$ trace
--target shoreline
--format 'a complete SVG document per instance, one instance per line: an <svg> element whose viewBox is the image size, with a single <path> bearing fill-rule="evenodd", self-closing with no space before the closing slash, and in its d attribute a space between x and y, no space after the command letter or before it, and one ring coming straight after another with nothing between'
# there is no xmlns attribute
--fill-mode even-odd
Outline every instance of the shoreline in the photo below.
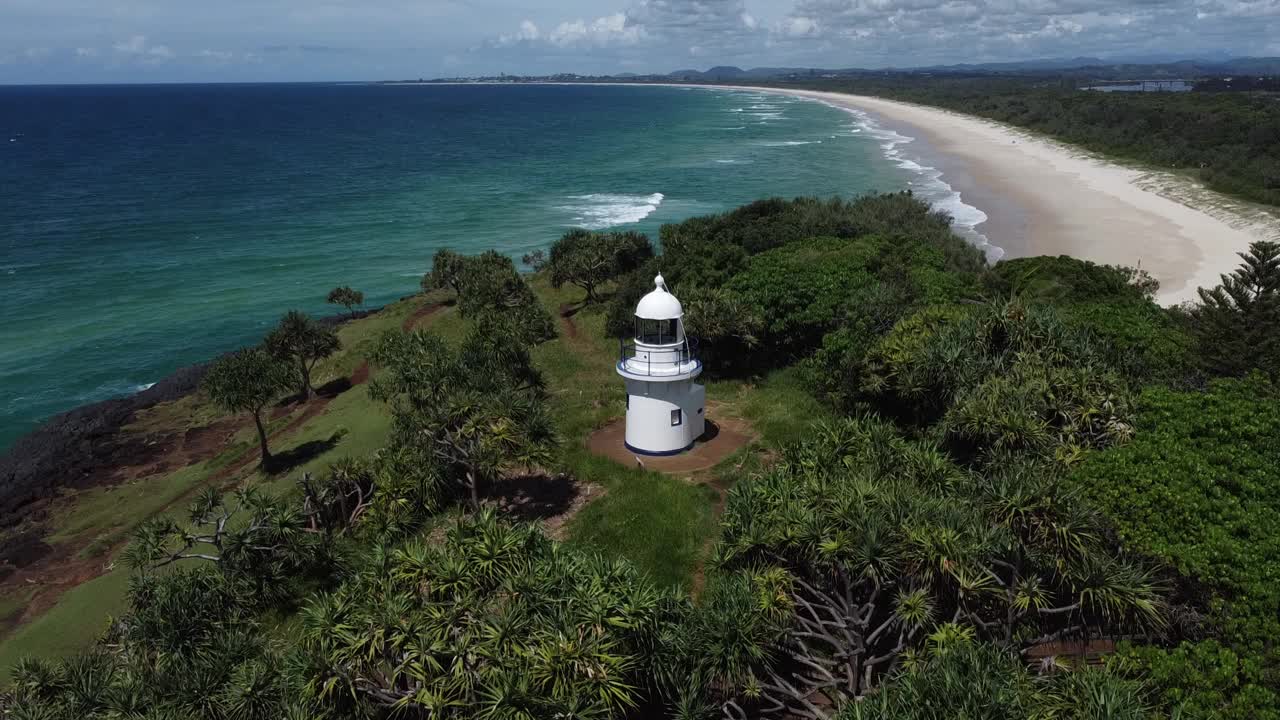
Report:
<svg viewBox="0 0 1280 720"><path fill-rule="evenodd" d="M1011 258L1041 255L1067 255L1104 264L1140 267L1161 282L1156 300L1165 306L1198 300L1198 287L1213 287L1239 264L1237 253L1244 252L1253 240L1280 239L1280 219L1274 212L1231 199L1172 172L1135 168L1011 126L935 108L872 97L829 92L766 87L703 85L710 88L767 92L823 102L925 142L925 155L936 153L943 180L989 218L974 228Z"/></svg>
<svg viewBox="0 0 1280 720"><path fill-rule="evenodd" d="M116 453L131 449L117 442L120 431L133 420L136 414L162 403L176 401L197 391L207 369L218 359L237 350L233 348L206 360L181 367L139 391L80 405L47 418L0 450L0 531L14 526L24 519L23 509L62 488L88 482L97 472L114 465ZM342 314L316 318L317 322L336 328L347 322L377 314L383 306L355 312L355 316ZM0 542L0 555L4 554L4 544Z"/></svg>

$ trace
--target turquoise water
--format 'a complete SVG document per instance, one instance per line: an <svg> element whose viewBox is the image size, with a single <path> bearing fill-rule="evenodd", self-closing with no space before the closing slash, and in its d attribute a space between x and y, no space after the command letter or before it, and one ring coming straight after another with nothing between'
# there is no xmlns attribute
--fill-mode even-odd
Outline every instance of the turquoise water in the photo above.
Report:
<svg viewBox="0 0 1280 720"><path fill-rule="evenodd" d="M323 297L333 285L351 284L374 306L414 292L434 250L447 246L466 253L495 248L515 256L548 245L569 227L638 229L656 238L660 224L727 209L764 196L849 195L905 188L921 171L886 153L885 135L858 117L817 103L745 92L649 87L507 86L256 85L252 86L0 87L0 292L7 321L0 326L0 449L50 415L77 405L139 390L179 367L256 340L289 308L330 315Z"/></svg>

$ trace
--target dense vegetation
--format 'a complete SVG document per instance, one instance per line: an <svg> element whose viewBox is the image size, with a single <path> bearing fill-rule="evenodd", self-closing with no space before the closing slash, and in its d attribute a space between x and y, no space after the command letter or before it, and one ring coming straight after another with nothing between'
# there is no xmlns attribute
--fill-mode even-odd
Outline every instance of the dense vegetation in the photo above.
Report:
<svg viewBox="0 0 1280 720"><path fill-rule="evenodd" d="M582 451L582 427L550 412L556 394L575 393L574 378L537 362L556 326L510 258L440 252L423 288L451 293L465 325L448 337L431 330L391 331L369 347L372 397L390 412L391 428L379 451L294 478L284 493L246 487L199 496L185 521L159 518L138 528L124 558L134 569L128 608L93 651L61 662L25 661L15 668L3 708L12 718L614 718L835 718L1275 718L1280 684L1280 564L1280 402L1269 339L1280 335L1278 247L1262 242L1196 308L1169 311L1153 304L1154 283L1142 273L1060 257L1020 259L993 267L909 193L852 200L771 200L662 228L663 254L654 258L644 237L570 233L557 246L543 282L576 284L608 335L630 332L630 311L660 270L685 306L688 330L701 338L709 375L745 385L779 372L797 380L783 404L819 397L832 419L791 428L788 442L720 465L726 496L696 590L661 587L629 561L552 540L490 500L492 488L513 477L545 483L572 466L590 474L604 465L567 462ZM228 411L261 413L262 399L305 387L305 358L326 348L320 341L229 356L206 386ZM639 470L611 495L645 487ZM278 331L306 336L296 319Z"/></svg>
<svg viewBox="0 0 1280 720"><path fill-rule="evenodd" d="M896 75L891 78L863 77L801 83L808 88L878 95L951 109L1019 126L1097 151L1193 174L1214 189L1260 203L1280 206L1280 105L1270 96L1241 93L1113 93L1078 90L1076 79L961 77L931 77L923 75Z"/></svg>

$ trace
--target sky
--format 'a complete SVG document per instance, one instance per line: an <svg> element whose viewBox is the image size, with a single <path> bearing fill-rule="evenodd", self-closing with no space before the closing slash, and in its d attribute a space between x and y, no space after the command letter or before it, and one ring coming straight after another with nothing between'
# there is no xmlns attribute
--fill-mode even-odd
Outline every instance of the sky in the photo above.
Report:
<svg viewBox="0 0 1280 720"><path fill-rule="evenodd" d="M1280 56L1280 0L705 0L203 0L0 0L0 83L368 80L568 72L599 74L666 72L719 65L803 67L896 67L1085 56L1125 57Z"/></svg>

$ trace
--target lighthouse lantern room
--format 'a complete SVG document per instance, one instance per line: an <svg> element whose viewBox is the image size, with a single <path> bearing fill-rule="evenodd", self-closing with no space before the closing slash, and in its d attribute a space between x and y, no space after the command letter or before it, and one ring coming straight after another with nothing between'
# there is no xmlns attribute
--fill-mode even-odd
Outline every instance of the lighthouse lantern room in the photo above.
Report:
<svg viewBox="0 0 1280 720"><path fill-rule="evenodd" d="M655 279L655 289L640 300L635 310L635 332L632 342L623 342L616 372L625 379L627 395L625 441L627 448L636 453L648 455L673 455L689 450L705 430L705 388L694 381L702 372L702 364L696 357L684 332L682 305L668 290L660 273Z"/></svg>

